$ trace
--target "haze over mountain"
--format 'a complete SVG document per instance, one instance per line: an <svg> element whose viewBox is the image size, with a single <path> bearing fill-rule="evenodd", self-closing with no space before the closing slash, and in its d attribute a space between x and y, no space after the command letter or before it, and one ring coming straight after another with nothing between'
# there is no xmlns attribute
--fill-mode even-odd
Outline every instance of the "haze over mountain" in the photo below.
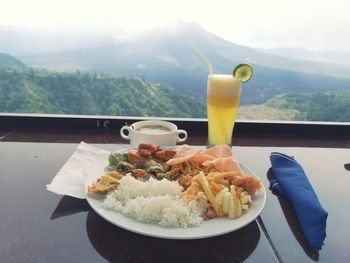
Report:
<svg viewBox="0 0 350 263"><path fill-rule="evenodd" d="M100 34L78 31L52 30L27 27L0 25L0 52L7 53L19 58L30 56L37 56L64 52L92 48L112 43L114 39L113 35L105 34L100 33ZM116 33L121 33L117 29Z"/></svg>
<svg viewBox="0 0 350 263"><path fill-rule="evenodd" d="M344 50L334 50L318 51L302 48L273 48L269 49L257 49L261 52L274 55L279 56L310 61L317 62L321 62L333 64L333 66L340 65L345 65L350 66L350 51Z"/></svg>
<svg viewBox="0 0 350 263"><path fill-rule="evenodd" d="M139 59L140 63L132 66L136 67L144 65L141 60L148 54L159 60L164 60L177 66L189 66L196 65L198 61L182 57L175 50L182 49L182 53L192 46L199 48L213 59L214 65L218 71L227 69L221 65L220 60L214 61L217 56L230 61L245 61L253 64L272 68L285 69L298 72L321 74L340 77L350 78L350 63L346 63L346 56L350 58L349 52L335 50L331 51L316 51L301 49L280 48L267 50L255 49L229 42L207 31L194 22L187 23L179 20L176 24L152 30L140 36L121 40L117 38L118 34L112 35L103 35L91 33L62 32L58 31L52 32L46 31L42 32L33 30L17 28L0 27L0 35L5 41L0 42L0 50L17 56L21 55L20 59L27 61L34 66L51 66L49 57L26 57L32 54L52 54L51 58L62 56L55 67L59 69L70 69L66 66L70 64L78 65L83 68L106 67L105 62L113 63L112 59L129 58L136 55ZM68 51L75 52L78 50L91 55L82 60L78 54L74 55ZM106 51L111 55L107 61L104 60ZM95 52L102 52L99 57ZM313 61L309 58L317 59L319 61ZM76 63L66 63L73 61Z"/></svg>
<svg viewBox="0 0 350 263"><path fill-rule="evenodd" d="M26 67L26 65L25 64L14 57L8 54L2 53L0 53L0 69L3 68L21 69L25 69Z"/></svg>
<svg viewBox="0 0 350 263"><path fill-rule="evenodd" d="M56 39L52 52L49 52L50 43L54 43L53 37L42 54L35 53L19 56L20 59L30 66L66 71L73 71L78 70L97 72L109 72L117 75L138 76L149 82L162 83L175 88L183 94L194 96L204 101L206 94L207 66L192 52L191 47L197 47L211 59L216 73L231 73L234 67L241 62L248 62L254 66L254 78L245 85L242 92L242 104L261 104L279 94L294 92L304 92L323 91L332 89L343 90L350 90L350 65L333 64L284 56L280 53L262 52L258 50L229 42L207 31L194 22L188 23L179 20L174 26L159 28L137 37L123 39L119 39L112 36L99 36L94 39L93 34L70 46L70 41L77 40L79 36L68 38ZM59 45L63 46L59 52L54 47ZM0 33L1 39L7 38ZM30 47L30 39L27 43ZM6 45L2 43L0 47Z"/></svg>

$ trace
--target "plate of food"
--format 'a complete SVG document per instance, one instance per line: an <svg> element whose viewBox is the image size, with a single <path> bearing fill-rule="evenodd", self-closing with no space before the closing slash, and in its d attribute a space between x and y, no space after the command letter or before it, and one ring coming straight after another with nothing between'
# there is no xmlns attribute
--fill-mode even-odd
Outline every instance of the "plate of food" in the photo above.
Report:
<svg viewBox="0 0 350 263"><path fill-rule="evenodd" d="M231 232L241 228L253 221L263 210L266 200L266 192L261 180L248 168L235 160L231 147L220 145L207 149L202 150L188 145L184 145L171 149L163 149L158 146L150 144L140 144L138 149L126 150L110 153L107 162L92 163L86 171L87 175L85 186L86 199L94 211L112 224L130 231L144 235L161 238L174 239L196 239L216 236Z"/></svg>

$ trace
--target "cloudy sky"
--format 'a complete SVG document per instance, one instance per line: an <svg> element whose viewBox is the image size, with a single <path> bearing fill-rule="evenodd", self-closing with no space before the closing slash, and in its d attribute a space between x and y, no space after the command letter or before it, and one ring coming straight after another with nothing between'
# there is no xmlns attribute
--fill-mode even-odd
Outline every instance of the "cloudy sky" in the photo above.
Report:
<svg viewBox="0 0 350 263"><path fill-rule="evenodd" d="M178 19L186 21L195 21L207 30L235 43L256 47L266 48L273 47L300 47L318 50L333 49L341 49L350 50L350 17L347 13L350 9L350 0L246 0L217 0L213 1L193 0L176 0L172 1L164 0L64 0L0 0L0 25L17 25L35 27L39 28L81 30L96 33L109 33L122 32L126 35L133 35L160 25L168 24Z"/></svg>

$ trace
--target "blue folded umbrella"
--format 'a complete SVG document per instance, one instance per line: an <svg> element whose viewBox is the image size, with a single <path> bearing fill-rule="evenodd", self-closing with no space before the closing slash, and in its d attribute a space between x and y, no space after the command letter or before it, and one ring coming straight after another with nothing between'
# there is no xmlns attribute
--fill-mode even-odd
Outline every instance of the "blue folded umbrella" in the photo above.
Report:
<svg viewBox="0 0 350 263"><path fill-rule="evenodd" d="M291 202L295 210L305 237L310 247L320 249L326 236L326 222L328 214L321 205L302 167L294 158L278 152L272 152L270 156L272 167L272 169L275 179L270 181L270 188L287 199Z"/></svg>

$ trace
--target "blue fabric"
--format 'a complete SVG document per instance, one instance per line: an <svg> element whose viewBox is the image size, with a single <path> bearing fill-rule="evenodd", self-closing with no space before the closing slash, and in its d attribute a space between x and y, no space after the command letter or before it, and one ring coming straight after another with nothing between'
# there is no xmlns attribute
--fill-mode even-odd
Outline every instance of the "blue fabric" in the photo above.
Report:
<svg viewBox="0 0 350 263"><path fill-rule="evenodd" d="M294 158L278 152L272 152L270 158L275 179L270 181L270 189L271 189L287 199L291 202L295 210L305 237L310 247L320 249L326 236L326 222L328 214L321 205L303 169L300 165Z"/></svg>

